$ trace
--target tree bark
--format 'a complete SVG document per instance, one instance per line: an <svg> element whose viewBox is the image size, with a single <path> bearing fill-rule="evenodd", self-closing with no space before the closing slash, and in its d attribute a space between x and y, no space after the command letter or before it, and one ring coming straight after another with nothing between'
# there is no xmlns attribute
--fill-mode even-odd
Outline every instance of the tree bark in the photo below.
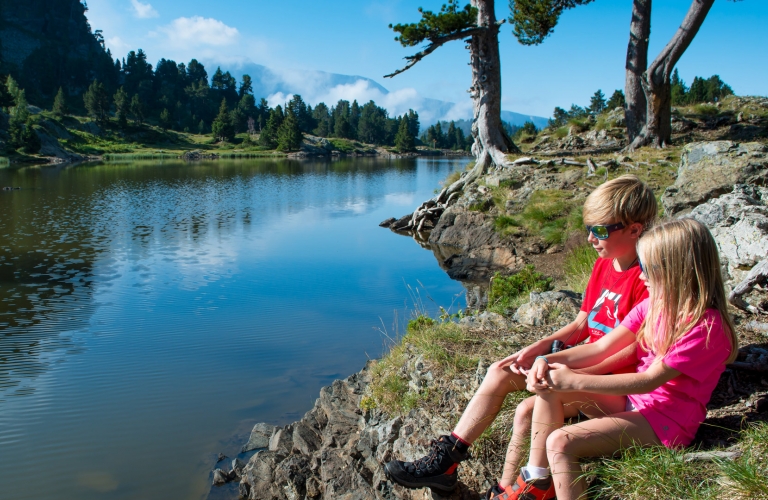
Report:
<svg viewBox="0 0 768 500"><path fill-rule="evenodd" d="M473 100L473 120L472 131L474 142L471 149L476 162L469 174L458 180L447 189L447 196L457 191L480 176L491 166L501 166L507 163L506 154L513 152L520 152L503 129L500 116L501 108L501 79L498 37L500 23L496 22L494 0L472 0L470 4L478 9L477 26L484 29L473 34L468 44L470 55L470 65L472 69L472 85L469 92Z"/></svg>
<svg viewBox="0 0 768 500"><path fill-rule="evenodd" d="M630 36L627 50L626 65L625 98L625 117L629 143L632 143L641 132L646 120L646 99L641 82L643 73L647 70L648 54L648 46L650 34L652 0L634 0L630 28Z"/></svg>
<svg viewBox="0 0 768 500"><path fill-rule="evenodd" d="M641 132L630 145L630 149L648 145L663 148L671 142L671 85L670 80L673 69L698 32L715 0L693 0L684 20L674 36L650 66L643 76L642 83L647 102L646 123Z"/></svg>

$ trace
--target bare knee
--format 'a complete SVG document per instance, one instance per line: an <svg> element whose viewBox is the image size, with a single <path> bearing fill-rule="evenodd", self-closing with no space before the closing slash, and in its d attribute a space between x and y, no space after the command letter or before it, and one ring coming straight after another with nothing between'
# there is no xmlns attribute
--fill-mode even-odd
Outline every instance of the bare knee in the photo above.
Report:
<svg viewBox="0 0 768 500"><path fill-rule="evenodd" d="M500 367L500 361L490 365L483 380L482 385L483 386L508 393L524 389L525 385L523 377L513 374L508 367Z"/></svg>
<svg viewBox="0 0 768 500"><path fill-rule="evenodd" d="M527 433L530 429L532 418L533 410L536 398L535 396L524 399L517 407L514 416L514 427L515 431L523 431Z"/></svg>
<svg viewBox="0 0 768 500"><path fill-rule="evenodd" d="M557 429L548 436L546 443L546 448L551 462L559 455L571 455L573 446L573 438L566 432L562 429Z"/></svg>

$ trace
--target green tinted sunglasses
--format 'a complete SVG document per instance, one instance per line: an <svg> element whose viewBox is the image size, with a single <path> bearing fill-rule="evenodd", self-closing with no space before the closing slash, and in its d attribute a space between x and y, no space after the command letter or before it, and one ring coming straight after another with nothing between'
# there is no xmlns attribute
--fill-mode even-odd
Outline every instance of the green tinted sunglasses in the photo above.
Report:
<svg viewBox="0 0 768 500"><path fill-rule="evenodd" d="M593 236L599 240L604 240L608 238L612 232L622 229L625 227L622 223L617 223L610 225L604 225L586 226L587 231L591 233Z"/></svg>

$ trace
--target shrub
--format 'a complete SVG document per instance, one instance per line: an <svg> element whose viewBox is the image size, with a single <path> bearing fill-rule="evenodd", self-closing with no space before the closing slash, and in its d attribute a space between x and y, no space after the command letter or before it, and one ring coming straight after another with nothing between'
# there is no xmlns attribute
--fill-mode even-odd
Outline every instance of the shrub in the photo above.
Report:
<svg viewBox="0 0 768 500"><path fill-rule="evenodd" d="M515 306L529 293L533 291L539 292L549 290L551 287L552 279L543 275L535 270L534 265L528 265L517 273L507 276L496 273L491 281L491 284L488 296L488 309L495 312L504 313Z"/></svg>
<svg viewBox="0 0 768 500"><path fill-rule="evenodd" d="M563 126L556 129L555 132L556 137L560 138L561 139L567 136L569 132L569 128L565 126Z"/></svg>
<svg viewBox="0 0 768 500"><path fill-rule="evenodd" d="M569 120L568 124L576 130L576 132L583 132L589 129L590 125L589 121L574 118Z"/></svg>
<svg viewBox="0 0 768 500"><path fill-rule="evenodd" d="M699 104L694 107L694 112L699 115L712 116L717 115L719 111L717 107L713 105L709 104Z"/></svg>

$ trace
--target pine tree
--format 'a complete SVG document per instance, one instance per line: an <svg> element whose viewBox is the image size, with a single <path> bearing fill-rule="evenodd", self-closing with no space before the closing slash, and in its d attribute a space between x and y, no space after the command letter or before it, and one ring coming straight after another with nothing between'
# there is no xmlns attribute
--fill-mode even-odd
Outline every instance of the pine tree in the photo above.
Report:
<svg viewBox="0 0 768 500"><path fill-rule="evenodd" d="M129 101L127 92L124 89L124 87L120 87L113 97L116 111L116 115L118 124L121 128L125 128L127 124L127 117L129 106Z"/></svg>
<svg viewBox="0 0 768 500"><path fill-rule="evenodd" d="M159 118L159 122L162 129L166 132L172 125L172 121L170 113L167 108L164 108L160 114Z"/></svg>
<svg viewBox="0 0 768 500"><path fill-rule="evenodd" d="M225 141L230 142L234 139L235 133L227 103L226 98L223 98L220 106L218 115L214 120L211 127L213 136L219 141Z"/></svg>
<svg viewBox="0 0 768 500"><path fill-rule="evenodd" d="M6 81L0 80L0 110L2 110L13 106L14 102L14 98L9 91L6 85Z"/></svg>
<svg viewBox="0 0 768 500"><path fill-rule="evenodd" d="M283 108L279 105L271 111L266 124L259 137L259 143L260 145L269 149L274 149L277 145L277 133L284 120Z"/></svg>
<svg viewBox="0 0 768 500"><path fill-rule="evenodd" d="M144 104L139 97L138 94L134 94L131 100L130 105L130 112L133 116L135 124L140 124L144 121L146 113L146 109Z"/></svg>
<svg viewBox="0 0 768 500"><path fill-rule="evenodd" d="M286 108L285 118L279 128L277 134L277 149L281 151L292 151L297 150L300 148L302 140L302 135L298 118L295 114L293 109L290 106Z"/></svg>
<svg viewBox="0 0 768 500"><path fill-rule="evenodd" d="M671 84L671 104L674 106L678 106L685 105L688 100L688 90L684 82L679 75L678 69L676 68L673 73L670 84Z"/></svg>
<svg viewBox="0 0 768 500"><path fill-rule="evenodd" d="M597 115L604 111L606 107L606 103L605 96L600 88L599 88L591 98L590 103L589 112L593 115Z"/></svg>
<svg viewBox="0 0 768 500"><path fill-rule="evenodd" d="M401 119L397 134L395 138L395 147L401 152L415 151L415 138L411 134L409 130L409 119L407 115L403 115L402 119Z"/></svg>
<svg viewBox="0 0 768 500"><path fill-rule="evenodd" d="M59 87L58 91L55 97L54 102L52 109L52 112L57 119L60 119L68 115L69 110L67 105L65 96L62 87Z"/></svg>
<svg viewBox="0 0 768 500"><path fill-rule="evenodd" d="M86 92L83 97L85 107L89 115L101 124L105 123L108 119L109 105L109 99L105 89L104 85L96 80L94 80Z"/></svg>
<svg viewBox="0 0 768 500"><path fill-rule="evenodd" d="M605 107L609 110L613 110L620 107L623 108L625 104L625 96L623 90L618 89L613 92Z"/></svg>

